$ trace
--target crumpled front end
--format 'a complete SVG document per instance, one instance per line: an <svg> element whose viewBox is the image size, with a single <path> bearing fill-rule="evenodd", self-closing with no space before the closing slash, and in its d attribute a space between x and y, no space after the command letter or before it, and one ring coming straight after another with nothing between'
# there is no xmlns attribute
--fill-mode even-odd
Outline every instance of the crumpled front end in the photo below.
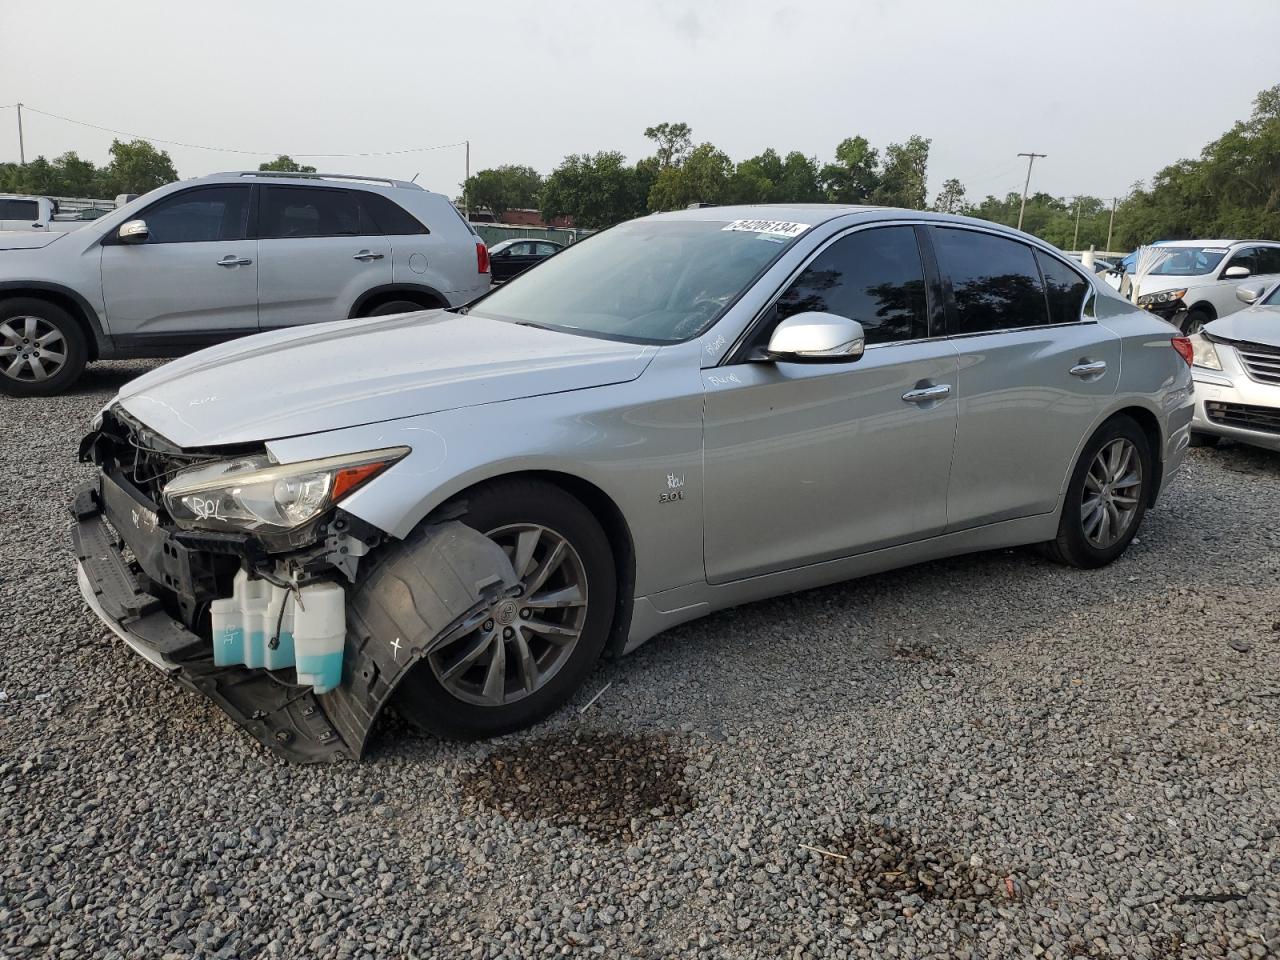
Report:
<svg viewBox="0 0 1280 960"><path fill-rule="evenodd" d="M379 548L387 550L386 535L336 508L284 538L260 539L246 533L181 529L167 512L160 494L167 479L180 469L213 457L210 451L181 451L123 415L107 411L102 426L86 438L80 454L100 466L99 477L78 490L71 507L79 584L88 605L126 644L181 685L206 695L272 751L295 762L361 757L378 714L402 680L433 647L451 641L473 616L515 585L508 561L499 546L457 520L443 518L426 531L425 551L431 575L431 597L410 597L389 622L384 600L375 613L364 610L362 583L376 572Z"/></svg>

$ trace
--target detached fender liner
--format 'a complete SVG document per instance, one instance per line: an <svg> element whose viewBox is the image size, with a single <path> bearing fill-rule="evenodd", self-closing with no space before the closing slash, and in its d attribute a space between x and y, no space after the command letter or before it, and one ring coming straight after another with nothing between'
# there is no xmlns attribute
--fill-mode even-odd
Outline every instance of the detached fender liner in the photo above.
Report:
<svg viewBox="0 0 1280 960"><path fill-rule="evenodd" d="M518 582L501 547L455 519L424 526L403 543L387 548L384 562L377 563L348 600L348 628L342 685L319 697L308 688L288 682L291 672L274 675L264 670L213 665L211 644L168 614L160 599L142 588L122 544L105 520L94 483L79 489L72 505L71 539L78 563L78 581L85 600L98 617L136 652L183 687L211 698L236 722L277 755L301 763L361 757L376 718L404 675L438 643L448 641L496 598L516 588Z"/></svg>

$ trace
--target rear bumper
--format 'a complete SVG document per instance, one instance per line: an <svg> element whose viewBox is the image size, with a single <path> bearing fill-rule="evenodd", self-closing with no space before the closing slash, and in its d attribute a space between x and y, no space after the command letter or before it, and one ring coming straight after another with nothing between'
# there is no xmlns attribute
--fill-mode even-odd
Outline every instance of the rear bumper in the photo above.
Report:
<svg viewBox="0 0 1280 960"><path fill-rule="evenodd" d="M275 753L294 762L313 762L346 757L359 758L365 736L344 738L329 717L321 700L309 688L292 685L261 670L214 666L210 642L188 629L166 611L160 598L146 591L125 554L122 543L104 516L98 484L87 484L78 491L71 510L75 521L70 534L77 559L77 580L87 605L111 631L144 660L184 688L207 696L235 721Z"/></svg>

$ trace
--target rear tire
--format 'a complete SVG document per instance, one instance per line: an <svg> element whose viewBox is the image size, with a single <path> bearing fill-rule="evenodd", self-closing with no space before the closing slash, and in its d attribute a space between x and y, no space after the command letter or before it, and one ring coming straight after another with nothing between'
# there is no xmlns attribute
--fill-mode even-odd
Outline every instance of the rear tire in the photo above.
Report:
<svg viewBox="0 0 1280 960"><path fill-rule="evenodd" d="M1123 554L1136 534L1144 517L1154 476L1153 460L1148 439L1137 423L1128 416L1120 415L1106 422L1085 445L1069 482L1056 538L1043 545L1045 554L1059 562L1082 568L1095 568L1107 565Z"/></svg>
<svg viewBox="0 0 1280 960"><path fill-rule="evenodd" d="M0 392L13 396L49 396L63 392L78 379L87 361L88 347L83 329L67 311L48 301L30 297L16 297L0 302Z"/></svg>
<svg viewBox="0 0 1280 960"><path fill-rule="evenodd" d="M501 480L483 486L464 496L466 511L459 520L507 547L515 565L527 568L521 579L531 587L559 543L565 558L542 584L516 599L516 613L496 609L487 624L453 644L446 651L415 666L396 692L397 708L414 726L442 737L477 740L530 726L563 705L582 685L602 653L612 626L616 592L616 576L611 546L601 526L582 503L554 484L533 480ZM449 675L478 645L485 627L503 651L503 702L481 702L489 690L486 677L494 655L486 652L458 674ZM542 531L529 549L527 563L520 563L521 537L532 537L535 530ZM546 667L545 677L525 683L523 651L534 674ZM560 648L566 632L577 632L569 651ZM545 607L553 592L564 606ZM582 579L578 593L572 585Z"/></svg>
<svg viewBox="0 0 1280 960"><path fill-rule="evenodd" d="M364 316L368 317L383 316L407 313L418 312L429 309L438 309L438 307L426 307L416 302L405 300L394 300L379 305L366 312Z"/></svg>

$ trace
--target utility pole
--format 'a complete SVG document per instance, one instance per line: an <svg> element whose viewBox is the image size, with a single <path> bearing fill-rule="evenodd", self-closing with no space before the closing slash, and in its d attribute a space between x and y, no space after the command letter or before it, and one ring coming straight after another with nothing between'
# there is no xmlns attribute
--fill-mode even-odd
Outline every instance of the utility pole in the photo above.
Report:
<svg viewBox="0 0 1280 960"><path fill-rule="evenodd" d="M25 152L23 135L22 116L22 110L23 104L19 102L16 106L17 110L17 121L20 156L20 165L25 165Z"/></svg>
<svg viewBox="0 0 1280 960"><path fill-rule="evenodd" d="M1106 246L1106 251L1110 253L1112 234L1116 209L1118 202L1118 198L1113 198L1113 202L1110 215Z"/></svg>
<svg viewBox="0 0 1280 960"><path fill-rule="evenodd" d="M1023 222L1031 172L1034 163L1034 159L1047 157L1047 155L1030 152L1031 153L1019 152L1018 157L1028 157L1028 168L1022 199L1017 227L1021 231Z"/></svg>
<svg viewBox="0 0 1280 960"><path fill-rule="evenodd" d="M1072 248L1074 250L1078 250L1078 237L1080 218L1080 198L1076 197L1076 214Z"/></svg>
<svg viewBox="0 0 1280 960"><path fill-rule="evenodd" d="M464 141L465 145L465 176L463 188L463 196L464 218L469 221L469 202L467 192L467 183L470 177L469 171L470 167L469 156L470 158L470 145L468 140Z"/></svg>

